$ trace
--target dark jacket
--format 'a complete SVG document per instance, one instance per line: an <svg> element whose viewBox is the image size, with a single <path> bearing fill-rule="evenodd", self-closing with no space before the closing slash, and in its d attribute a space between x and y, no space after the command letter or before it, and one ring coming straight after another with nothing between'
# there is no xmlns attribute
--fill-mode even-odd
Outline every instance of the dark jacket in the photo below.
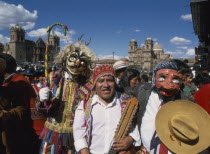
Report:
<svg viewBox="0 0 210 154"><path fill-rule="evenodd" d="M150 95L153 90L155 91L155 90L151 85L150 83L140 83L140 84L136 86L133 90L133 94L136 98L137 97L139 104L139 109L137 119L138 127L140 131L142 120L142 119L146 110L146 108ZM194 100L193 99L188 97L181 91L180 90L172 100L165 100L165 104L166 103L169 101L177 100L179 99L193 101L194 103Z"/></svg>
<svg viewBox="0 0 210 154"><path fill-rule="evenodd" d="M3 115L2 110L6 110L8 112L7 117L2 118L0 117L1 139L2 140L3 148L1 146L0 153L3 154L5 153L10 154L31 154L38 153L39 148L38 143L38 137L35 132L32 126L32 121L30 111L30 101L31 97L34 97L34 90L24 77L19 75L14 75L6 81L3 86L0 87L0 92L1 94L5 93L6 90L8 94L1 97L7 97L7 101L0 101L2 109L0 110L0 115Z"/></svg>

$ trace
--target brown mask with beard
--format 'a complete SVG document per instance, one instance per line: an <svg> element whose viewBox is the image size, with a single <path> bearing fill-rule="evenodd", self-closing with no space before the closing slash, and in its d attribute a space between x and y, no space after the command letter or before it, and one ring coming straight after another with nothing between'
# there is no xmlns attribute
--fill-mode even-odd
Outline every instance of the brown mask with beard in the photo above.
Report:
<svg viewBox="0 0 210 154"><path fill-rule="evenodd" d="M157 88L158 92L164 96L172 96L176 94L179 90L180 86L180 79L178 71L171 69L161 69L157 71L156 74L155 80L155 84Z"/></svg>
<svg viewBox="0 0 210 154"><path fill-rule="evenodd" d="M75 47L73 44L70 48L70 51L68 55L67 54L66 67L68 71L69 71L72 76L83 76L89 78L90 74L87 73L90 72L90 67L89 69L90 63L90 57L87 56L87 55L82 52L81 51L79 47Z"/></svg>

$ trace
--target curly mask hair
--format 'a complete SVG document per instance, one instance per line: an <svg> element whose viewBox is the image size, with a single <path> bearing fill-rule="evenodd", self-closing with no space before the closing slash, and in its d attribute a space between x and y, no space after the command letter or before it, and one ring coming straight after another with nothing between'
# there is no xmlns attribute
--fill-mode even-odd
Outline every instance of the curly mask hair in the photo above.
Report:
<svg viewBox="0 0 210 154"><path fill-rule="evenodd" d="M68 72L71 75L72 79L73 80L79 82L77 81L82 81L87 82L90 78L92 74L92 63L96 58L96 56L91 49L86 46L79 43L78 43L74 45L70 45L66 46L64 50L59 53L55 60L55 64L60 63L62 64L62 70L64 70Z"/></svg>

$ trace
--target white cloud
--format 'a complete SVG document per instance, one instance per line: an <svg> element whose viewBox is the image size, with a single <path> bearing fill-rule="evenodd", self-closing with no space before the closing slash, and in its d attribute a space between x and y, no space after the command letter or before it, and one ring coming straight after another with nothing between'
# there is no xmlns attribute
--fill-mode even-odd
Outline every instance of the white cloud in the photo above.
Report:
<svg viewBox="0 0 210 154"><path fill-rule="evenodd" d="M140 32L142 30L136 29L135 28L134 32Z"/></svg>
<svg viewBox="0 0 210 154"><path fill-rule="evenodd" d="M9 42L10 40L10 38L2 35L1 33L0 36L0 43L3 43L4 44Z"/></svg>
<svg viewBox="0 0 210 154"><path fill-rule="evenodd" d="M165 50L165 53L170 54L171 54L173 58L191 58L195 56L195 49L191 47L184 46L182 47L177 47L175 51L169 51Z"/></svg>
<svg viewBox="0 0 210 154"><path fill-rule="evenodd" d="M25 24L22 28L26 29L24 30L32 29L35 25L35 23L33 22L26 22L26 26Z"/></svg>
<svg viewBox="0 0 210 154"><path fill-rule="evenodd" d="M36 37L34 38L42 37L46 37L47 35L46 28L39 28L41 29L33 30L27 33L28 36L31 37Z"/></svg>
<svg viewBox="0 0 210 154"><path fill-rule="evenodd" d="M181 49L185 49L185 50L189 48L186 46L181 46L176 48Z"/></svg>
<svg viewBox="0 0 210 154"><path fill-rule="evenodd" d="M194 56L195 54L195 49L193 48L189 48L191 49L187 49L186 55L189 56Z"/></svg>
<svg viewBox="0 0 210 154"><path fill-rule="evenodd" d="M186 40L188 39L177 37L175 37L171 39L170 42L171 43L177 45L184 45L191 44L191 40Z"/></svg>
<svg viewBox="0 0 210 154"><path fill-rule="evenodd" d="M96 56L100 59L98 60L107 59L113 59L113 55L98 55ZM117 60L124 58L129 58L127 57L121 56L115 55L114 54L114 59Z"/></svg>
<svg viewBox="0 0 210 154"><path fill-rule="evenodd" d="M117 34L121 34L122 32L122 30L120 30L116 31Z"/></svg>
<svg viewBox="0 0 210 154"><path fill-rule="evenodd" d="M35 20L36 20L38 16L37 15L37 11L35 10L32 12L31 12L27 10L21 5L20 4L16 6L17 5L7 3L2 1L0 1L0 29L6 29L11 27L15 25L15 24L19 24L20 26L25 28L25 30L33 28L35 24Z"/></svg>
<svg viewBox="0 0 210 154"><path fill-rule="evenodd" d="M174 57L179 57L185 54L185 52L181 51L174 51L176 52L172 51L168 51L166 49L164 53L167 54L173 55L171 56Z"/></svg>
<svg viewBox="0 0 210 154"><path fill-rule="evenodd" d="M74 35L76 32L72 30L71 30L67 32L71 35Z"/></svg>
<svg viewBox="0 0 210 154"><path fill-rule="evenodd" d="M153 41L157 42L155 41L159 40L157 38L153 38Z"/></svg>
<svg viewBox="0 0 210 154"><path fill-rule="evenodd" d="M55 29L57 30L53 31L59 38L60 36L60 41L66 44L70 44L73 43L72 38L72 37L75 33L75 31L71 30L72 31L68 31L66 36L64 36L63 31L59 30L61 29ZM46 28L39 28L41 29L33 30L27 33L29 37L33 37L36 38L41 37L45 37L46 39L47 35Z"/></svg>
<svg viewBox="0 0 210 154"><path fill-rule="evenodd" d="M185 21L192 21L192 15L190 14L184 14L186 15L181 15L181 17L180 18Z"/></svg>
<svg viewBox="0 0 210 154"><path fill-rule="evenodd" d="M67 32L67 34L65 37L63 33L59 31L55 31L55 34L60 37L60 41L66 44L72 44L73 43L72 36L73 35L76 33L73 31Z"/></svg>

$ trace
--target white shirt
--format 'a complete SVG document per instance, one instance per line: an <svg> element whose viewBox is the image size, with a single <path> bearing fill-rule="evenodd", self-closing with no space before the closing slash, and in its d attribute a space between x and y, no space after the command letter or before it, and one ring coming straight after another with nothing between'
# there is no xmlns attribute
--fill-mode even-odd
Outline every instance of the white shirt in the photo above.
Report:
<svg viewBox="0 0 210 154"><path fill-rule="evenodd" d="M121 100L116 97L115 97L113 101L107 105L107 106L100 101L98 97L99 96L95 94L93 97L92 102L92 113L91 111L92 119L92 125L91 144L89 148L89 149L92 154L107 154L111 148L113 142L116 129L118 124L121 117ZM86 127L84 126L85 116L83 104L83 100L78 107L75 113L75 117L73 127L75 144L75 148L78 152L82 149L88 147L87 142L85 138L86 133ZM140 136L138 131L137 126L136 126L132 133L128 134L138 143L135 145L140 145Z"/></svg>
<svg viewBox="0 0 210 154"><path fill-rule="evenodd" d="M152 91L150 96L149 97L148 104L147 104L145 113L142 119L141 130L140 129L142 142L144 146L150 154L152 154L155 152L152 150L150 150L150 144L155 131L155 121L156 115L161 106L161 104L162 100L160 100L158 94ZM169 154L171 154L169 150L168 153Z"/></svg>
<svg viewBox="0 0 210 154"><path fill-rule="evenodd" d="M119 84L120 79L116 78L116 83Z"/></svg>
<svg viewBox="0 0 210 154"><path fill-rule="evenodd" d="M42 87L43 89L43 85L39 82L38 84L37 82L37 87L41 89Z"/></svg>

